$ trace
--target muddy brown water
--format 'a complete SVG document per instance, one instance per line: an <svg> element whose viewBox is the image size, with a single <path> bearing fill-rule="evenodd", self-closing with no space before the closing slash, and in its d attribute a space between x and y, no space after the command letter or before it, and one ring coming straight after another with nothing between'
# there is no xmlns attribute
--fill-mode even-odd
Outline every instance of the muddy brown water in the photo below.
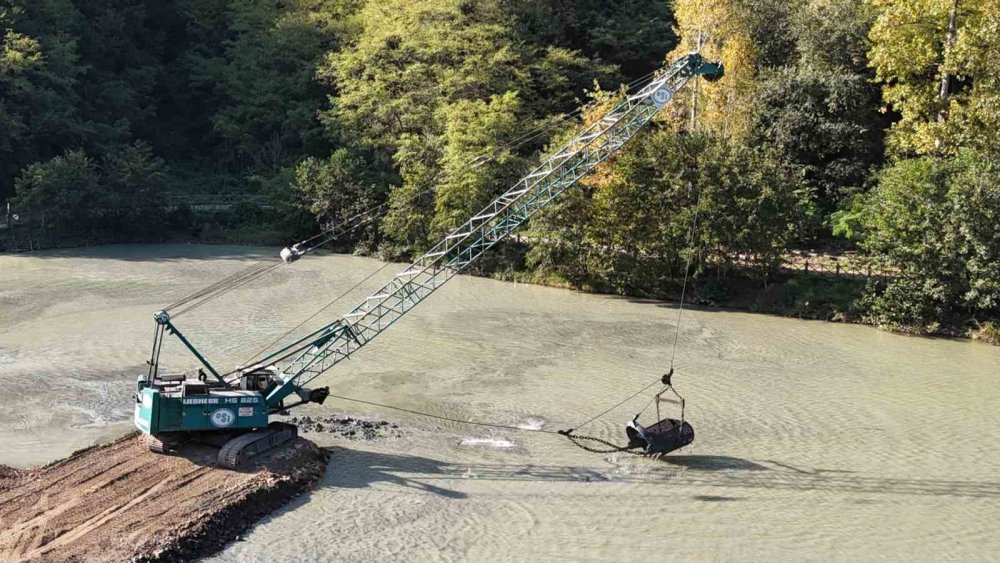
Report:
<svg viewBox="0 0 1000 563"><path fill-rule="evenodd" d="M316 491L272 516L216 557L219 561L418 560L864 559L988 559L1000 552L1000 450L995 443L1000 423L1000 349L972 342L908 338L857 326L812 322L735 312L685 311L676 360L675 382L689 402L688 417L696 429L696 443L662 461L587 453L552 435L475 428L332 399L322 407L307 407L302 414L344 413L397 421L403 435L370 441L306 435L333 452L326 477ZM386 333L321 379L333 392L457 418L556 430L579 422L642 387L665 369L676 320L675 307L460 276ZM0 378L6 407L0 410L0 463L21 467L48 462L128 431L133 383L149 354L153 310L275 250L161 244L0 256ZM372 259L334 255L302 260L177 320L181 329L221 367L236 364L381 266ZM645 401L638 399L586 428L595 435L620 441L621 427ZM163 352L166 366L184 370L194 364L174 342ZM374 280L330 309L340 314L378 286ZM376 277L382 282L399 269L391 266Z"/></svg>

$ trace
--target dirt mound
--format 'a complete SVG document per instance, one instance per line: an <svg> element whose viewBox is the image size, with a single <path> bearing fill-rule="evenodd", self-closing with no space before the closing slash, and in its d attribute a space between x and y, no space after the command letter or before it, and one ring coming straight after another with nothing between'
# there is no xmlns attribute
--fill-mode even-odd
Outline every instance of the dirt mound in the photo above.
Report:
<svg viewBox="0 0 1000 563"><path fill-rule="evenodd" d="M0 492L6 491L19 483L24 474L23 471L4 465L0 465Z"/></svg>
<svg viewBox="0 0 1000 563"><path fill-rule="evenodd" d="M156 455L146 450L137 434L131 434L112 443L76 452L72 456L38 469L22 471L0 466L0 560L77 560L146 561L188 559L216 552L261 518L313 486L325 471L326 453L302 438L265 456L239 472L214 466L217 450L204 446L189 446L177 456Z"/></svg>
<svg viewBox="0 0 1000 563"><path fill-rule="evenodd" d="M329 416L293 416L284 421L297 426L300 431L332 434L337 437L353 440L375 440L385 438L399 438L403 435L398 425L386 421L361 419L344 416L333 415Z"/></svg>

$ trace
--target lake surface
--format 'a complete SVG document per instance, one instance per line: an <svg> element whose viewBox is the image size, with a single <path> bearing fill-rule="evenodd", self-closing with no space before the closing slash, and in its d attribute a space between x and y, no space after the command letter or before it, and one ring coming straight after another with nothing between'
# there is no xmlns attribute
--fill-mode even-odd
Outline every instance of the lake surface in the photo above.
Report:
<svg viewBox="0 0 1000 563"><path fill-rule="evenodd" d="M392 420L402 427L402 437L369 442L307 435L333 452L322 487L264 522L217 557L218 561L433 560L892 559L989 559L1000 553L1000 448L996 447L1000 417L1000 348L962 341L907 338L864 327L699 309L683 313L674 379L697 435L695 444L662 460L582 451L559 436L460 425L336 399L300 410L305 414L343 413ZM351 359L319 378L334 393L455 418L554 430L573 426L642 388L667 369L677 317L675 306L459 276ZM6 404L0 412L0 463L21 466L45 463L130 430L131 394L150 352L154 310L277 250L185 245L107 247L0 257L0 378ZM303 259L178 319L177 326L219 366L230 369L383 265L375 260L334 254ZM622 443L622 426L652 397L652 390L583 429L587 433ZM301 330L308 330L345 312L401 268L392 265ZM162 355L166 369L190 369L195 363L175 341ZM652 423L652 408L640 420Z"/></svg>

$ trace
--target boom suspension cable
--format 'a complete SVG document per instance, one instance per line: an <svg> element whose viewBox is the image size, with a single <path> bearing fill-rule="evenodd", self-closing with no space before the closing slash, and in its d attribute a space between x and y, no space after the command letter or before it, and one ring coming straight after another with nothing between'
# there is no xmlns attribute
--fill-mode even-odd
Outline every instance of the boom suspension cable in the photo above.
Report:
<svg viewBox="0 0 1000 563"><path fill-rule="evenodd" d="M174 318L194 310L272 271L284 263L280 258L272 257L258 261L163 308L167 312L171 312ZM298 243L302 248L302 255L311 252L334 240L342 237L385 216L390 211L391 201L387 201L355 214L336 225ZM485 164L502 151L516 149L544 134L557 128L564 123L582 113L585 109L579 108L572 112L561 115L551 123L541 125L500 146L478 155L469 160L468 164L477 167ZM658 71L653 71L624 85L626 92L643 83L651 81ZM410 201L434 191L434 187L430 186L412 195ZM321 238L320 242L312 243Z"/></svg>
<svg viewBox="0 0 1000 563"><path fill-rule="evenodd" d="M261 354L297 330L344 297L374 277L393 264L392 262L387 262L380 267L326 304L297 325L269 343L252 355L243 365L253 366L261 360L253 358L259 358ZM312 343L307 343L303 347L289 351L288 356L296 354L305 348L312 345ZM279 358L274 361L280 361ZM233 373L240 370L235 370Z"/></svg>

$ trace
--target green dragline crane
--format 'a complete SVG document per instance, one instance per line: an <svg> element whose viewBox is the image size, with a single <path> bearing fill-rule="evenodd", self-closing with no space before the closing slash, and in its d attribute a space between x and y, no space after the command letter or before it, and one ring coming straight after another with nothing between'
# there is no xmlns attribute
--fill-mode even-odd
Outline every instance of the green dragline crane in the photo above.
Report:
<svg viewBox="0 0 1000 563"><path fill-rule="evenodd" d="M686 55L656 75L646 86L624 99L461 226L456 228L416 261L342 317L274 353L261 358L230 374L220 375L174 325L167 311L155 313L156 329L149 373L139 377L134 420L137 427L149 436L148 443L154 451L167 451L184 439L197 438L222 445L219 463L233 467L252 455L296 436L295 426L267 422L270 415L307 402L323 403L329 393L328 388L307 389L305 385L367 344L457 274L461 273L492 247L518 229L538 211L616 153L660 112L691 79L699 74L712 81L723 75L722 64L706 62L697 52ZM212 375L211 380L201 369L198 376L158 374L158 356L165 332L176 335ZM298 245L281 253L286 262L303 254ZM285 404L290 396L297 402Z"/></svg>

